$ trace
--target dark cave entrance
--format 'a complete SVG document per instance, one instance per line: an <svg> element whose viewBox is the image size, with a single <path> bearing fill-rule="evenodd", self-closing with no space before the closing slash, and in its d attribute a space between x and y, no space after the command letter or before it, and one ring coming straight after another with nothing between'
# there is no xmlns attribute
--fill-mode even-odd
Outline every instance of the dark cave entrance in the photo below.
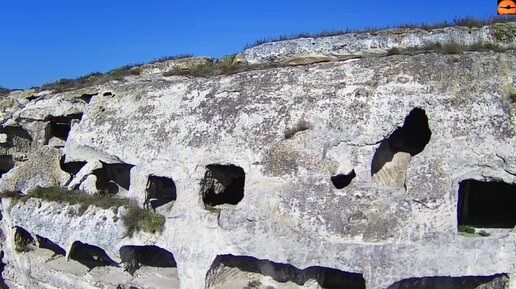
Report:
<svg viewBox="0 0 516 289"><path fill-rule="evenodd" d="M424 110L419 108L414 108L405 119L403 126L398 128L386 139L382 142L374 154L371 166L371 174L375 182L380 185L395 187L404 185L404 176L409 162L411 157L421 153L430 140L431 132L428 123L428 118ZM397 164L391 168L385 167L385 170L382 170L387 163L392 161L399 152L407 153L404 156L396 159ZM400 184L400 177L397 181L390 179L394 175L401 175L403 180L403 184Z"/></svg>
<svg viewBox="0 0 516 289"><path fill-rule="evenodd" d="M60 162L60 166L62 170L70 174L72 178L76 176L79 171L86 165L86 162L78 161L69 162L65 162L65 157L64 154L61 158Z"/></svg>
<svg viewBox="0 0 516 289"><path fill-rule="evenodd" d="M61 247L48 239L40 236L36 234L36 238L39 248L47 249L53 251L54 253L54 255L60 255L64 256L66 255L66 251Z"/></svg>
<svg viewBox="0 0 516 289"><path fill-rule="evenodd" d="M486 276L474 276L452 277L425 277L404 279L393 284L386 289L434 289L438 288L453 289L475 289L480 288L503 289L508 288L509 278L504 274L496 274L498 275Z"/></svg>
<svg viewBox="0 0 516 289"><path fill-rule="evenodd" d="M24 229L20 227L15 227L14 238L14 247L16 252L27 252L33 250L35 245L35 241L34 239L29 232Z"/></svg>
<svg viewBox="0 0 516 289"><path fill-rule="evenodd" d="M342 189L349 185L351 182L356 176L354 169L349 173L347 174L341 174L335 175L331 177L331 180L333 184L336 189Z"/></svg>
<svg viewBox="0 0 516 289"><path fill-rule="evenodd" d="M87 267L91 270L95 267L102 266L117 266L117 263L112 260L107 254L104 250L99 247L83 243L77 241L73 243L69 256L70 258L79 262Z"/></svg>
<svg viewBox="0 0 516 289"><path fill-rule="evenodd" d="M10 171L15 165L12 155L0 155L0 177L4 174Z"/></svg>
<svg viewBox="0 0 516 289"><path fill-rule="evenodd" d="M300 269L289 264L276 263L268 260L261 260L253 257L245 256L219 255L213 263L210 270L207 275L206 281L207 289L216 285L220 288L220 284L226 281L225 271L234 269L235 268L242 272L253 273L256 275L268 276L272 278L277 282L284 283L289 281L301 286L306 283L309 279L315 279L321 287L328 289L339 289L343 288L350 289L366 289L365 280L361 274L347 272L336 269L326 267L316 266L309 267L305 269Z"/></svg>
<svg viewBox="0 0 516 289"><path fill-rule="evenodd" d="M116 194L120 191L120 187L126 190L129 190L130 184L130 172L133 166L133 165L123 163L113 164L102 163L102 168L97 169L92 172L97 178L96 184L97 190L106 192L112 194Z"/></svg>
<svg viewBox="0 0 516 289"><path fill-rule="evenodd" d="M49 123L46 130L46 144L50 144L49 143L52 138L56 138L64 142L67 140L69 133L71 129L71 124L73 120L82 120L82 112L77 114L73 114L65 116L49 117L48 119Z"/></svg>
<svg viewBox="0 0 516 289"><path fill-rule="evenodd" d="M171 178L149 175L148 179L146 191L146 196L145 205L152 207L154 209L176 200L177 197L176 186L173 180Z"/></svg>
<svg viewBox="0 0 516 289"><path fill-rule="evenodd" d="M508 228L512 229L516 224L516 210L513 205L516 204L516 184L510 184L502 182L486 182L469 179L459 182L458 203L458 225L465 225L483 228Z"/></svg>
<svg viewBox="0 0 516 289"><path fill-rule="evenodd" d="M159 267L163 268L170 267L177 267L176 262L172 253L162 248L155 246L124 246L120 248L120 255L126 271L128 271L131 275L142 266Z"/></svg>
<svg viewBox="0 0 516 289"><path fill-rule="evenodd" d="M201 183L202 198L205 205L210 206L214 206L222 204L229 204L236 205L242 200L244 196L245 174L244 170L240 167L233 165L225 165L213 164L207 166L205 176Z"/></svg>

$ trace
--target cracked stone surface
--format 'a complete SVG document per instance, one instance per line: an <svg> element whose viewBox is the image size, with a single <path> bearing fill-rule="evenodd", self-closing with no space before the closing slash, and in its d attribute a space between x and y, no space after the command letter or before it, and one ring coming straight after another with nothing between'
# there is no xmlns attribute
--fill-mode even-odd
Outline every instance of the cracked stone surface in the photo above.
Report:
<svg viewBox="0 0 516 289"><path fill-rule="evenodd" d="M513 49L500 52L465 52L454 55L432 53L378 57L264 69L208 78L181 76L163 77L155 66L142 75L87 88L92 99L88 103L83 100L84 90L42 93L29 101L18 92L11 93L0 108L3 126L20 126L32 136L31 148L0 180L0 189L26 192L34 187L57 185L83 188L90 194L96 193L94 170L105 164L131 164L129 190L121 190L119 195L133 199L141 206L145 204L148 175L171 178L176 185L177 198L172 205L156 208L166 219L164 231L158 235L141 232L127 237L121 217L125 210L90 208L81 216L76 206L32 199L24 203L2 198L2 231L6 238L2 245L5 282L13 288L128 288L159 288L165 282L169 288L199 289L207 287L207 276L216 257L221 255L248 256L303 268L320 266L363 275L368 289L382 289L402 280L421 277L508 276L509 281L495 281L493 288L516 287L516 233L512 229L486 229L491 236L468 235L457 232L457 207L459 182L468 179L516 184L516 105L510 98L509 87L516 86L516 55ZM145 268L132 276L120 267L97 267L90 271L66 259L75 240L100 247L116 262L121 262L119 248L130 245L155 245L172 253L177 263L173 269ZM414 108L424 109L431 132L430 141L419 154L398 153L386 167L392 177L373 177L371 173L372 159L379 146L399 127ZM205 208L202 199L202 185L207 165L236 165L245 171L244 198L237 204ZM66 257L56 257L40 248L24 253L16 252L12 243L15 225L50 240L66 250ZM82 120L73 123L64 147L50 147L44 143L48 117L83 113ZM211 288L219 288L228 282L236 286L245 286L253 280L274 288L319 288L319 284L309 281L301 286L291 283L280 284L266 275L229 272L227 276L241 276L232 281L228 277ZM69 162L79 161L87 163L73 178L60 168L61 155ZM357 174L343 190L333 187L331 176L352 172ZM424 37L408 33L392 36L408 45L424 43ZM310 127L286 139L285 131L302 121ZM489 38L491 28L472 29L471 40ZM302 39L288 44L266 44L276 51L287 51ZM252 52L246 51L249 62L259 61L260 45ZM320 38L316 47L327 45L335 38Z"/></svg>

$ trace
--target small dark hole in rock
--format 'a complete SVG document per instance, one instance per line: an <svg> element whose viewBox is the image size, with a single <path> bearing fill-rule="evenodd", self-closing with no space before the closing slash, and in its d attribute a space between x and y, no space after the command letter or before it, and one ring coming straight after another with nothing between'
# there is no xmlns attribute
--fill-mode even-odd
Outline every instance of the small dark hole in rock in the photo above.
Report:
<svg viewBox="0 0 516 289"><path fill-rule="evenodd" d="M350 173L346 174L339 174L331 177L331 180L335 188L340 189L342 189L350 184L352 180L356 177L356 174L354 170L353 169Z"/></svg>

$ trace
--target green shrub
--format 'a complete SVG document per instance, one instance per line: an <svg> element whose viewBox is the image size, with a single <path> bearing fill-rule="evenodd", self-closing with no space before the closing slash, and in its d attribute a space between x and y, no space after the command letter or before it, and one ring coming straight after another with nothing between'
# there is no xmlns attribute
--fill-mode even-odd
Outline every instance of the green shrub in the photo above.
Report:
<svg viewBox="0 0 516 289"><path fill-rule="evenodd" d="M296 125L290 128L287 128L284 133L285 138L288 139L292 138L298 132L310 129L310 123L304 120L299 120Z"/></svg>
<svg viewBox="0 0 516 289"><path fill-rule="evenodd" d="M466 50L466 47L459 44L455 42L451 42L444 45L443 50L444 53L447 54L456 54L461 52L462 51Z"/></svg>
<svg viewBox="0 0 516 289"><path fill-rule="evenodd" d="M122 218L124 225L126 229L126 234L131 237L132 237L134 233L139 231L143 231L151 233L159 233L163 230L165 222L165 217L152 211L140 208L136 204L128 207L127 213Z"/></svg>
<svg viewBox="0 0 516 289"><path fill-rule="evenodd" d="M470 226L464 225L460 225L458 229L459 232L470 234L475 234L475 228L474 228Z"/></svg>
<svg viewBox="0 0 516 289"><path fill-rule="evenodd" d="M82 215L90 205L104 209L126 207L128 212L122 218L128 236L132 236L134 232L143 231L153 233L158 233L162 231L165 223L165 217L148 210L140 208L134 201L124 198L120 198L115 195L106 193L101 193L93 195L89 195L84 192L77 190L70 191L65 188L59 187L52 187L42 188L38 187L29 191L28 194L20 198L21 201L25 201L31 198L37 198L48 201L61 202L65 202L71 205L79 204L78 214Z"/></svg>

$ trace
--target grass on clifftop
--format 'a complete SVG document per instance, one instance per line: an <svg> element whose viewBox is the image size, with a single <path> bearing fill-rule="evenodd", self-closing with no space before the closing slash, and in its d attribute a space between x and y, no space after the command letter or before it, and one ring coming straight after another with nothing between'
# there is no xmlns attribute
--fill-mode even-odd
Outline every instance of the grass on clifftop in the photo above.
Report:
<svg viewBox="0 0 516 289"><path fill-rule="evenodd" d="M473 17L458 17L451 21L443 21L432 23L423 22L421 23L410 23L394 26L374 27L370 27L355 29L334 30L318 32L319 33L300 33L289 35L281 35L277 37L266 38L260 39L252 43L246 45L244 49L251 48L262 44L287 40L290 40L302 38L316 38L340 35L350 33L359 33L374 32L387 29L420 28L429 31L433 29L443 28L452 26L479 27L500 23L512 22L516 21L516 16L493 16L481 19Z"/></svg>
<svg viewBox="0 0 516 289"><path fill-rule="evenodd" d="M2 87L0 87L0 97L3 96L4 96L10 93L11 91L12 90Z"/></svg>
<svg viewBox="0 0 516 289"><path fill-rule="evenodd" d="M348 33L367 32L375 32L380 30L398 28L418 28L427 30L455 26L480 27L497 23L516 22L516 16L494 16L481 19L473 17L456 18L452 21L444 21L432 23L413 23L403 24L393 27L370 27L358 29L333 30L316 33L301 33L261 39L245 46L244 49L251 48L264 43L310 37L315 38L339 35ZM120 67L105 73L96 72L73 79L62 79L55 82L45 84L39 87L34 88L38 90L52 90L56 92L61 92L78 89L101 84L114 80L120 80L127 76L134 75L140 75L141 71L141 64L134 64ZM193 66L187 69L173 69L163 73L164 76L179 75L186 75L202 77L207 77L224 74L227 75L243 71L275 67L273 66L252 66L233 63L234 55L230 55L206 64L201 64ZM161 57L150 62L155 63L192 57L192 54L181 54L177 55ZM454 46L443 47L444 53L458 53L453 51ZM405 54L413 51L397 51L393 48L389 55L396 54ZM505 35L505 31L498 31L496 37L499 38ZM0 96L9 92L9 90L5 90L0 89ZM472 46L466 50L473 50Z"/></svg>
<svg viewBox="0 0 516 289"><path fill-rule="evenodd" d="M55 82L45 84L38 88L38 90L53 90L57 92L62 92L70 90L85 88L85 87L102 84L114 80L120 80L127 76L133 75L135 76L140 75L141 70L140 65L136 64L137 65L128 65L117 68L107 72L107 73L94 72L74 79L61 79Z"/></svg>
<svg viewBox="0 0 516 289"><path fill-rule="evenodd" d="M71 205L79 204L78 214L82 215L90 205L104 209L126 207L128 211L122 216L122 220L126 229L126 234L131 237L135 232L142 231L153 233L158 233L162 231L165 223L165 217L148 210L140 208L134 201L124 198L120 198L113 194L103 193L93 195L89 195L82 191L78 190L72 190L70 191L65 188L59 187L52 187L42 188L38 187L29 191L27 195L22 196L17 191L5 191L0 194L1 198L12 198L15 200L24 202L31 198L38 198L46 201L61 202L65 202Z"/></svg>

